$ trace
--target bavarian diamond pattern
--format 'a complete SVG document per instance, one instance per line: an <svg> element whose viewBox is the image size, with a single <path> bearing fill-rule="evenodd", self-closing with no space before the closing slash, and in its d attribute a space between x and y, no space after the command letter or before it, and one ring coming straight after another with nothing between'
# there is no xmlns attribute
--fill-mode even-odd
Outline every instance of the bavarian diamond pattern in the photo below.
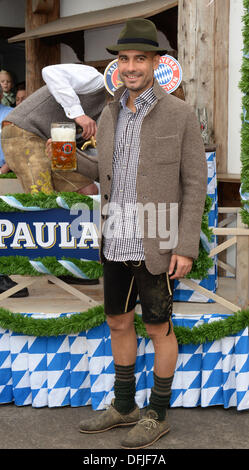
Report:
<svg viewBox="0 0 249 470"><path fill-rule="evenodd" d="M156 78L160 83L161 85L165 85L169 83L172 80L173 76L173 71L170 67L165 64L159 64L158 68L155 70L154 74Z"/></svg>
<svg viewBox="0 0 249 470"><path fill-rule="evenodd" d="M113 397L114 371L109 327L106 322L99 326L78 334L43 337L35 337L18 334L0 328L0 403L14 402L17 406L30 405L37 407L60 407L68 405L74 407L89 405L94 409L103 409L110 404ZM217 341L200 344L179 345L179 353L172 388L171 407L188 407L222 405L226 408L233 407L242 410L249 408L249 346L248 327L235 335L223 338ZM146 338L137 337L137 355L135 371L136 379L136 399L138 406L142 408L148 405L153 379L154 351L152 341ZM184 316L173 313L173 326L191 327L227 318L228 315L213 314ZM49 318L48 314L24 314L37 318ZM67 314L56 314L55 316L74 315L73 311Z"/></svg>
<svg viewBox="0 0 249 470"><path fill-rule="evenodd" d="M8 330L0 330L0 403L10 403L13 399L13 383L11 365L11 360L10 335Z"/></svg>
<svg viewBox="0 0 249 470"><path fill-rule="evenodd" d="M216 156L215 152L206 152L206 156L208 171L207 191L207 195L211 197L212 201L212 206L209 215L209 227L218 227L218 211L217 188L216 161ZM214 301L203 294L188 288L183 282L175 280L174 297L173 295L174 301L201 302L212 303ZM213 267L208 272L208 277L201 280L192 280L196 283L214 293L216 292L218 282L217 271L217 255L211 259L213 259ZM212 240L209 244L209 248L212 249L217 245L217 236L213 236Z"/></svg>
<svg viewBox="0 0 249 470"><path fill-rule="evenodd" d="M69 335L70 363L71 364L70 371L70 378L71 382L70 393L70 402L71 406L83 406L87 405L91 403L91 389L88 359L88 349L87 345L86 332L82 332L77 335Z"/></svg>
<svg viewBox="0 0 249 470"><path fill-rule="evenodd" d="M246 346L248 347L248 328L235 335L223 338L221 340L201 345L187 345L179 346L179 354L173 386L173 391L171 401L171 407L184 406L184 407L222 405L226 408L236 406L238 410L247 409L249 397L248 356L248 349L246 354ZM212 315L192 316L196 326L202 323L210 322L226 318L228 315L216 315ZM188 320L179 315L175 315L174 324L178 326L186 326ZM190 327L193 328L193 322Z"/></svg>

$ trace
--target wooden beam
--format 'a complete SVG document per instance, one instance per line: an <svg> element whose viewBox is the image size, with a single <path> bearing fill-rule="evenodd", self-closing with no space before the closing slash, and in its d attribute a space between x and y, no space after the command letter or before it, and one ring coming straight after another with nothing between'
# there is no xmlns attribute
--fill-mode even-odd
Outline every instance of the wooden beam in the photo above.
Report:
<svg viewBox="0 0 249 470"><path fill-rule="evenodd" d="M38 280L37 277L34 277L30 278L29 276L29 278L25 280L4 292L0 294L0 302L5 299L10 297L13 294L21 290L22 289L27 287L31 285Z"/></svg>
<svg viewBox="0 0 249 470"><path fill-rule="evenodd" d="M222 214L233 214L237 213L242 209L239 207L218 207L218 212Z"/></svg>
<svg viewBox="0 0 249 470"><path fill-rule="evenodd" d="M180 280L190 288L197 291L201 293L207 297L212 299L216 302L227 308L233 312L235 312L241 310L241 307L217 295L205 288L204 288L198 284L197 284L192 280L185 278L181 278Z"/></svg>
<svg viewBox="0 0 249 470"><path fill-rule="evenodd" d="M236 278L237 292L237 296L236 300L242 309L248 308L249 294L249 237L238 236L237 239L236 269ZM240 212L237 215L237 227L242 229L246 226L242 222Z"/></svg>
<svg viewBox="0 0 249 470"><path fill-rule="evenodd" d="M238 207L218 207L218 219L219 221L218 226L221 227L223 222L230 220L230 217L235 218L237 221L236 216L237 212L241 209ZM222 264L227 264L227 253L228 252L224 251L220 253L220 254L218 262L218 276L222 277L226 276L226 271L225 273ZM224 236L219 238L219 243L226 241L226 237ZM228 217L226 217L226 214L228 214Z"/></svg>
<svg viewBox="0 0 249 470"><path fill-rule="evenodd" d="M44 66L57 63L60 63L60 44L49 46L40 39L29 40L29 39L25 41L26 63L26 83L27 95L29 95L45 84L44 83L41 75L41 71ZM33 3L32 0L26 0L26 17L25 28L27 32L51 21L58 19L60 15L60 0L54 0L54 6L53 11L46 14L37 13L33 13L32 8Z"/></svg>
<svg viewBox="0 0 249 470"><path fill-rule="evenodd" d="M218 172L217 175L217 180L223 182L229 182L236 183L240 183L241 179L241 175L240 174L226 173L222 173Z"/></svg>
<svg viewBox="0 0 249 470"><path fill-rule="evenodd" d="M122 24L129 18L146 18L150 17L177 6L178 0L146 0L142 1L106 8L70 16L60 18L51 24L40 24L32 31L10 38L8 42L17 42L32 38L32 39L52 36L65 33L109 26L116 24Z"/></svg>
<svg viewBox="0 0 249 470"><path fill-rule="evenodd" d="M230 0L215 0L214 5L214 89L214 140L216 144L216 155L217 171L220 173L226 173L227 171L228 135L228 97L229 75L229 30L230 8Z"/></svg>
<svg viewBox="0 0 249 470"><path fill-rule="evenodd" d="M218 223L218 226L219 228L224 227L229 224L235 221L236 219L236 214L232 214L234 215L231 215L225 218Z"/></svg>
<svg viewBox="0 0 249 470"><path fill-rule="evenodd" d="M60 287L69 293L78 298L88 305L89 307L93 307L96 306L101 304L90 297L85 294L74 287L66 283L60 279L53 275L47 275L47 279L49 280L56 285Z"/></svg>
<svg viewBox="0 0 249 470"><path fill-rule="evenodd" d="M233 274L234 275L236 275L236 269L232 266L231 265L220 260L217 261L219 267L220 267L225 271L227 271Z"/></svg>
<svg viewBox="0 0 249 470"><path fill-rule="evenodd" d="M243 236L249 236L249 228L235 227L230 228L228 227L218 228L220 227L215 227L211 229L215 235L227 235L225 236L233 235L238 236L236 235Z"/></svg>
<svg viewBox="0 0 249 470"><path fill-rule="evenodd" d="M221 244L212 249L209 254L209 257L212 257L221 252L225 250L231 246L233 246L237 241L237 237L235 236L230 239L229 239Z"/></svg>
<svg viewBox="0 0 249 470"><path fill-rule="evenodd" d="M101 304L97 302L90 297L85 294L74 287L66 283L60 279L53 275L44 275L45 278L74 296L78 298L85 303L90 307L93 307ZM0 294L0 302L8 298L13 294L19 291L24 288L29 286L36 282L40 281L39 277L28 277L27 279L19 283L15 286Z"/></svg>

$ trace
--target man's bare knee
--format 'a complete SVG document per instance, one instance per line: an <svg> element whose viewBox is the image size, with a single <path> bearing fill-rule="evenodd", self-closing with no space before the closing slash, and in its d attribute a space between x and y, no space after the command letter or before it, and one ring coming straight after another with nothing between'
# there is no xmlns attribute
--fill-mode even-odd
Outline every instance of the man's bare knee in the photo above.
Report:
<svg viewBox="0 0 249 470"><path fill-rule="evenodd" d="M112 332L121 332L125 331L134 325L134 309L133 311L119 315L108 315L107 318L107 322Z"/></svg>
<svg viewBox="0 0 249 470"><path fill-rule="evenodd" d="M170 321L158 324L145 324L146 329L148 336L149 334L150 339L154 340L170 335L173 329L171 326L171 320L168 320Z"/></svg>

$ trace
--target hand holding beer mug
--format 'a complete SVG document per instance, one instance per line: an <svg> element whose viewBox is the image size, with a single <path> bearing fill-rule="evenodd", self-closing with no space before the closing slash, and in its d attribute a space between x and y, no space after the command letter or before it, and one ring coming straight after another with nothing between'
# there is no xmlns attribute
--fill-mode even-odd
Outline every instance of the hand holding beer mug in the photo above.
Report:
<svg viewBox="0 0 249 470"><path fill-rule="evenodd" d="M61 123L52 123L51 126L52 150L52 154L51 167L52 171L75 171L77 168L76 145L76 128L75 123L65 122Z"/></svg>

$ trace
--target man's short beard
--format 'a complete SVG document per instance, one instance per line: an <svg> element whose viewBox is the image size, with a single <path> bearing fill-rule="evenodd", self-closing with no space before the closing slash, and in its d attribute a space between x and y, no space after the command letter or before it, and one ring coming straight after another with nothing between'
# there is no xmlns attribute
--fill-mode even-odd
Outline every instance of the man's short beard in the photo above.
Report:
<svg viewBox="0 0 249 470"><path fill-rule="evenodd" d="M127 89L132 91L137 92L141 90L145 90L148 86L148 89L151 82L151 79L152 81L153 84L153 80L151 78L150 80L149 80L145 82L140 84L140 85L135 88L131 85L130 87L128 83L128 86L126 85L124 80L123 80L125 85Z"/></svg>

